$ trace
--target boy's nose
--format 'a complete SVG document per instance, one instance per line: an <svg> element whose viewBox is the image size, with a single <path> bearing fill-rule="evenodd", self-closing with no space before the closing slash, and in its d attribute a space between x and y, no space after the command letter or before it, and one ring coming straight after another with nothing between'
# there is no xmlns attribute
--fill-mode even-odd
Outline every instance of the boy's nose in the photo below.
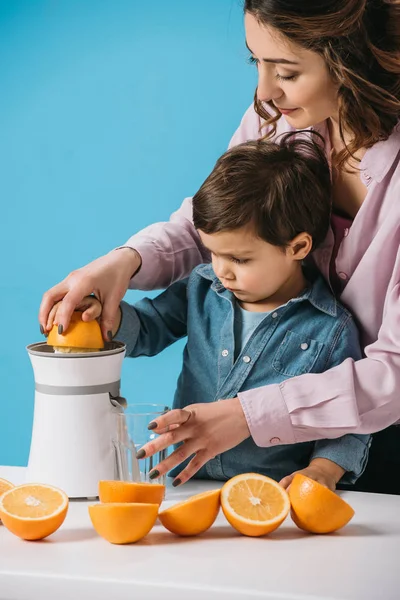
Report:
<svg viewBox="0 0 400 600"><path fill-rule="evenodd" d="M230 280L234 279L234 275L229 265L223 260L217 259L213 259L213 268L216 275L221 281L223 284L223 280Z"/></svg>

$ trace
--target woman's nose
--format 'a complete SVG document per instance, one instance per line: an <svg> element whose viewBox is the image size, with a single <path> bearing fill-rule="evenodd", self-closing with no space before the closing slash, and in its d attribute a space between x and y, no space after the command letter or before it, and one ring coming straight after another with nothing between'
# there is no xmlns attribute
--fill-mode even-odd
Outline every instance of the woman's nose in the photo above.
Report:
<svg viewBox="0 0 400 600"><path fill-rule="evenodd" d="M257 91L257 96L258 100L265 102L280 98L284 94L278 82L273 74L266 69L261 67L258 72L259 72Z"/></svg>

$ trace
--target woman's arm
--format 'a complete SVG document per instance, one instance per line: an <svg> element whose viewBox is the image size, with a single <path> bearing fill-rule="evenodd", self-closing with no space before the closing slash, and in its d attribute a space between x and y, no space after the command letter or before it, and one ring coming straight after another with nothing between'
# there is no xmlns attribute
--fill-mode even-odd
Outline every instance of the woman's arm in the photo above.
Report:
<svg viewBox="0 0 400 600"><path fill-rule="evenodd" d="M306 374L283 382L240 393L239 397L252 437L258 446L270 446L277 443L281 444L294 443L326 438L336 438L348 433L371 433L381 430L400 420L400 284L397 284L389 294L386 300L385 316L376 341L365 348L365 358L358 361L347 359L341 364L321 374Z"/></svg>
<svg viewBox="0 0 400 600"><path fill-rule="evenodd" d="M400 419L400 284L387 297L387 310L377 341L365 349L366 358L356 361L351 357L324 373L303 375L289 379L280 384L269 385L239 393L237 397L213 403L190 405L184 409L171 411L156 420L157 429L162 434L144 447L147 457L173 444L185 443L156 467L161 476L191 456L196 455L179 475L179 483L185 483L204 464L213 457L234 447L251 435L257 445L262 447L341 437L347 434L365 434L381 430ZM338 343L330 364L337 364L343 357L343 347ZM366 457L368 440L359 438L364 447L360 446L361 468ZM174 429L166 433L165 429L172 425Z"/></svg>
<svg viewBox="0 0 400 600"><path fill-rule="evenodd" d="M140 269L131 280L129 287L133 289L149 290L153 289L166 288L174 282L188 276L196 265L210 261L209 253L203 247L197 232L193 225L192 214L192 198L190 197L184 200L180 208L172 214L169 222L162 222L151 225L130 238L125 245L134 249L141 255L142 265ZM229 148L248 140L258 138L260 122L252 104L243 117L239 127L230 141ZM286 124L282 122L281 127L287 128Z"/></svg>
<svg viewBox="0 0 400 600"><path fill-rule="evenodd" d="M151 225L131 238L125 245L129 248L115 250L70 273L66 278L46 292L43 296L39 312L39 322L44 333L49 330L47 326L49 313L56 302L62 301L57 314L59 324L63 326L63 331L67 330L72 313L85 296L95 293L102 303L103 309L100 323L105 340L113 330L120 303L128 287L140 289L158 289L166 287L172 283L189 275L195 266L210 259L201 244L192 222L192 205L191 198L186 198L179 210L172 215L169 222ZM252 106L246 112L238 129L230 142L231 147L248 139L256 139L259 134L259 119Z"/></svg>
<svg viewBox="0 0 400 600"><path fill-rule="evenodd" d="M149 226L130 238L125 245L137 251L141 258L141 267L131 280L129 287L133 289L148 290L166 288L174 282L189 276L194 267L204 262L210 262L209 253L202 245L198 234L192 223L192 198L186 198L177 212L172 214L169 222L160 222Z"/></svg>

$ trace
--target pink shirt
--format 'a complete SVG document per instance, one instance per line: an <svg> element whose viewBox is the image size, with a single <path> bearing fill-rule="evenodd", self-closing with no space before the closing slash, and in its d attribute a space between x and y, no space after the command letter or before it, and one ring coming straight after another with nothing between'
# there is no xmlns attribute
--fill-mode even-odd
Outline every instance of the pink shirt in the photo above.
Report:
<svg viewBox="0 0 400 600"><path fill-rule="evenodd" d="M345 287L346 281L340 278L336 270L336 258L343 239L345 237L349 234L351 225L353 220L334 213L333 212L331 219L331 226L334 237L334 244L330 260L329 273L330 284L336 296L339 297Z"/></svg>
<svg viewBox="0 0 400 600"><path fill-rule="evenodd" d="M380 142L366 152L361 163L361 177L368 190L367 196L352 224L351 228L339 246L335 263L338 276L343 283L340 299L352 312L358 322L365 358L356 362L350 359L322 374L306 374L275 384L240 393L239 398L253 438L259 446L307 441L315 439L339 437L347 433L368 433L380 430L400 419L400 147L400 127L397 127L387 141ZM131 238L127 243L141 253L143 264L141 270L131 281L132 287L142 289L165 288L174 281L188 275L194 266L209 259L193 226L191 198L186 198L178 211L172 215L169 222L152 225ZM250 106L233 138L230 146L259 137L259 118ZM334 233L330 230L323 244L314 254L314 259L325 278L329 282L329 267L334 244ZM277 134L293 130L282 117L278 124ZM317 127L325 139L329 139L326 122Z"/></svg>

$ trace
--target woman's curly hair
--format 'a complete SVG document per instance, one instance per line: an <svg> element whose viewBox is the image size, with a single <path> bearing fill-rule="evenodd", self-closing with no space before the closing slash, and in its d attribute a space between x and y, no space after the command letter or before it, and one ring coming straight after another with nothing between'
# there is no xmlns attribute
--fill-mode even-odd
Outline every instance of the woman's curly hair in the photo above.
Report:
<svg viewBox="0 0 400 600"><path fill-rule="evenodd" d="M333 79L338 85L338 101L340 134L346 147L334 159L334 164L340 168L362 148L369 148L377 142L387 139L400 119L400 2L396 0L320 0L316 2L293 0L245 0L244 11L254 16L260 24L273 27L291 41L322 56L325 61ZM267 139L276 133L276 123L281 115L271 103L272 114L266 110L265 104L257 98L256 92L254 102L256 112L268 128ZM352 140L346 145L344 138L344 131L352 132Z"/></svg>

